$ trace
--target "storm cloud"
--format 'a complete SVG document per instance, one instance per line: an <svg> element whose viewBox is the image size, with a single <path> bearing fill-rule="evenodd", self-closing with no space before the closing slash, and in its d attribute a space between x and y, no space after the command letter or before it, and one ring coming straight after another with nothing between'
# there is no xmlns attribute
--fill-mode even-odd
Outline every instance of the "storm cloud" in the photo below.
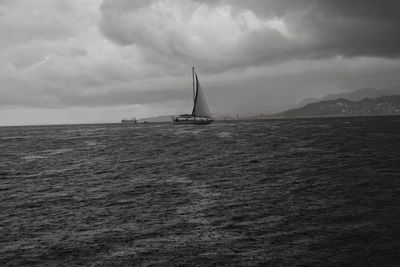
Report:
<svg viewBox="0 0 400 267"><path fill-rule="evenodd" d="M86 121L96 118L96 110L110 121L118 120L130 109L141 117L181 112L176 106L186 94L186 102L190 102L190 67L196 66L213 112L222 115L240 113L247 115L279 111L292 105L306 97L319 97L329 93L343 92L363 87L394 87L399 85L400 55L400 1L342 0L177 0L0 0L0 124L36 120L28 114L38 114L37 121L45 122L44 114L48 113L64 115L73 107L71 114L80 114L92 114ZM11 119L9 114L20 114ZM68 122L75 121L72 115Z"/></svg>
<svg viewBox="0 0 400 267"><path fill-rule="evenodd" d="M105 37L122 46L134 45L139 48L149 61L168 66L173 62L185 63L198 62L207 72L223 71L227 68L238 68L263 64L273 64L295 59L318 59L339 56L350 57L365 56L397 58L400 54L400 3L396 1L349 1L341 0L337 1L321 0L279 1L275 0L267 1L262 0L244 1L227 0L193 1L153 1L105 0L101 6L102 16L100 28Z"/></svg>

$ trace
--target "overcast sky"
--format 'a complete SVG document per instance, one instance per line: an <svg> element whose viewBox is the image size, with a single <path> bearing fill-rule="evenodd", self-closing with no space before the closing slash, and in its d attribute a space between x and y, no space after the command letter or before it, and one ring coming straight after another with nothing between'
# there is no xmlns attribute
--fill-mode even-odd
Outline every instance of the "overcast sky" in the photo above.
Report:
<svg viewBox="0 0 400 267"><path fill-rule="evenodd" d="M233 114L251 115L281 111L308 97L321 97L329 93L339 93L365 87L398 87L400 83L400 1L368 0L115 0L0 0L0 125L105 122L118 122L121 118L133 116L142 117L190 112L191 86L191 65L195 66L214 116Z"/></svg>

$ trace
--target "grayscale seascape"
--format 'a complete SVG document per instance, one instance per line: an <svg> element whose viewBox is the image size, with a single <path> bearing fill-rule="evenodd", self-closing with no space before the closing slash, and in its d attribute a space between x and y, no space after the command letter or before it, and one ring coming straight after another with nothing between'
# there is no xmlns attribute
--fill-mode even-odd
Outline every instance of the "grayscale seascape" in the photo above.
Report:
<svg viewBox="0 0 400 267"><path fill-rule="evenodd" d="M200 126L161 124L123 124L5 127L0 127L0 266L7 266L246 266L398 266L400 262L400 163L400 116L387 116L221 122Z"/></svg>
<svg viewBox="0 0 400 267"><path fill-rule="evenodd" d="M321 266L400 267L400 0L125 0L0 0L0 267L149 266L289 266Z"/></svg>

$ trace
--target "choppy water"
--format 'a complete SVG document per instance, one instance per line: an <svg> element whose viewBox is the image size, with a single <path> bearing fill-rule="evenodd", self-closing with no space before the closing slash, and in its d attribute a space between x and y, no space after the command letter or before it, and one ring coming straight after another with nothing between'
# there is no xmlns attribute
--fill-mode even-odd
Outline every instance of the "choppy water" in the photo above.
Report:
<svg viewBox="0 0 400 267"><path fill-rule="evenodd" d="M172 265L203 266L215 265L240 266L350 265L355 266L400 266L400 117L363 117L353 118L253 121L230 123L216 123L204 126L175 126L168 124L126 125L92 125L25 127L0 127L0 265L125 266L168 266Z"/></svg>

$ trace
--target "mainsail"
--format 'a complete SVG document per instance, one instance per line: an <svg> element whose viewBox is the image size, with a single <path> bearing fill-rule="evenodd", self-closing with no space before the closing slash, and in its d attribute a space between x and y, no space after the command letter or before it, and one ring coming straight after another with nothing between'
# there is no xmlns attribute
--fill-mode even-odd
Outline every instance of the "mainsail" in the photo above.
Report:
<svg viewBox="0 0 400 267"><path fill-rule="evenodd" d="M196 88L194 98L194 104L192 114L192 116L197 117L207 117L211 118L212 117L203 92L200 84L198 80L197 74L194 73L195 77L196 84Z"/></svg>

